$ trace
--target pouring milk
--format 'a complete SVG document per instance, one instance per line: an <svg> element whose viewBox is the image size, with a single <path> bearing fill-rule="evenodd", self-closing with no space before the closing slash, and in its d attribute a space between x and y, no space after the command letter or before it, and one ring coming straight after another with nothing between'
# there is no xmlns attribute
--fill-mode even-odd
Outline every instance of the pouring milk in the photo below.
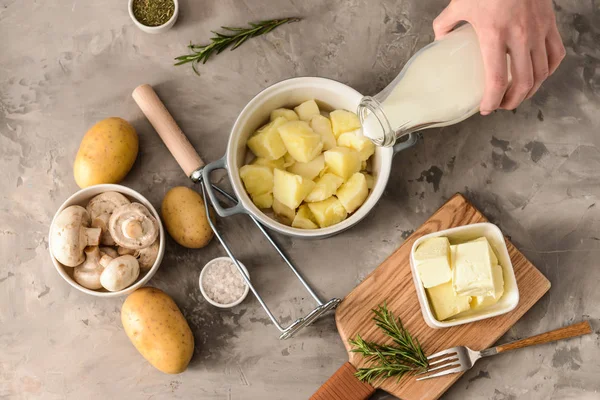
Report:
<svg viewBox="0 0 600 400"><path fill-rule="evenodd" d="M398 138L406 134L427 128L445 126L457 123L478 112L484 89L484 67L477 36L472 26L466 23L443 38L428 45L419 51L410 59L397 77L383 90L373 97L364 96L358 108L364 135L380 146L392 146Z"/></svg>

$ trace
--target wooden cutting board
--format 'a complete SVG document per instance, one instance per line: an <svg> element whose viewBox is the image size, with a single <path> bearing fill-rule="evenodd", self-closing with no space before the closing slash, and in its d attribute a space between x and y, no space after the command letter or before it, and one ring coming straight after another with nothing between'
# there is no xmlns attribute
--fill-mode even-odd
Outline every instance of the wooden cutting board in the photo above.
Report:
<svg viewBox="0 0 600 400"><path fill-rule="evenodd" d="M347 341L359 333L365 340L378 342L389 341L372 322L372 310L385 301L392 312L401 319L409 331L421 342L426 354L431 354L456 345L464 345L477 350L490 347L534 305L550 289L550 282L506 239L508 249L513 265L520 294L519 305L511 312L491 319L444 329L433 329L427 326L422 316L411 274L409 259L412 246L415 240L426 234L453 227L488 221L462 194L456 194L436 212L419 228L386 260L377 268L339 304L335 317L339 333L347 350L351 349ZM404 400L422 400L437 399L463 374L455 374L419 382L413 377L405 377L401 380L391 379L376 383L375 387L358 381L353 375L357 368L364 365L360 354L349 352L349 362L344 364L310 399L315 400L363 400L369 398L377 387Z"/></svg>

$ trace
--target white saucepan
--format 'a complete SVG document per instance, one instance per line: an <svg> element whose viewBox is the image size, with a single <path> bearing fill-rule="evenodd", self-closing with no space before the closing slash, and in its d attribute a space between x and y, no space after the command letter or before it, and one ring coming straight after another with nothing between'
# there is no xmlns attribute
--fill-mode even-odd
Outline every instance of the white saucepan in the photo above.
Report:
<svg viewBox="0 0 600 400"><path fill-rule="evenodd" d="M364 204L343 222L326 228L309 230L290 227L281 223L255 206L246 192L239 175L239 168L246 163L248 150L245 143L251 134L268 121L272 110L283 107L291 108L313 98L323 110L345 109L356 112L363 95L345 84L329 79L317 77L300 77L279 82L267 88L255 96L240 113L232 129L224 157L205 166L200 158L175 123L150 86L142 85L134 90L133 97L142 109L186 174L195 181L202 179L212 204L219 216L224 217L244 213L252 215L263 225L279 233L300 238L323 238L331 236L350 228L361 220L370 212L382 195L389 179L393 156L398 152L414 145L417 141L417 134L408 134L406 139L392 147L377 147L373 160L372 168L375 184ZM227 169L238 204L229 208L223 207L210 184L210 173L218 169Z"/></svg>

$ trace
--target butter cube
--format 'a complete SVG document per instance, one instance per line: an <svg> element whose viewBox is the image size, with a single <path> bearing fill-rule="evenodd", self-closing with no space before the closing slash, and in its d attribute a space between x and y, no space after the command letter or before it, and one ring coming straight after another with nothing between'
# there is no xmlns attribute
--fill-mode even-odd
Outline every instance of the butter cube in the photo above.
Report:
<svg viewBox="0 0 600 400"><path fill-rule="evenodd" d="M450 264L450 243L446 237L437 237L426 240L419 245L414 254L415 266L418 273L425 288L429 288L437 286L452 280L452 274Z"/></svg>
<svg viewBox="0 0 600 400"><path fill-rule="evenodd" d="M495 265L493 268L493 275L495 291L493 295L489 296L476 296L472 298L471 307L474 308L481 308L493 305L493 304L497 303L502 296L504 292L504 284L503 271L501 265Z"/></svg>
<svg viewBox="0 0 600 400"><path fill-rule="evenodd" d="M490 244L486 237L481 237L479 238L474 240L471 242L484 241L488 244L490 255L491 260L493 265L499 263L497 257Z"/></svg>
<svg viewBox="0 0 600 400"><path fill-rule="evenodd" d="M492 269L494 265L490 250L489 244L485 241L474 241L457 245L452 279L454 288L457 294L467 296L489 296L494 294L496 290Z"/></svg>
<svg viewBox="0 0 600 400"><path fill-rule="evenodd" d="M450 245L450 265L451 269L454 269L455 262L456 256L456 251L457 245Z"/></svg>
<svg viewBox="0 0 600 400"><path fill-rule="evenodd" d="M460 296L455 293L451 282L449 282L433 287L426 289L431 306L437 319L441 321L445 320L462 312L470 309L471 296Z"/></svg>

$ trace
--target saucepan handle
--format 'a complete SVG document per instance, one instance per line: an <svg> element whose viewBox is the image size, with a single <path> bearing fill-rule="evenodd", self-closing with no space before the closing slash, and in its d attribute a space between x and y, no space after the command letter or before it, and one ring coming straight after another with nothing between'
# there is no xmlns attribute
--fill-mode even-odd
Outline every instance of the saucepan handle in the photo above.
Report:
<svg viewBox="0 0 600 400"><path fill-rule="evenodd" d="M346 362L311 396L310 400L332 400L336 399L353 400L366 400L375 392L375 388L369 384L361 381L354 375L357 370L352 364Z"/></svg>
<svg viewBox="0 0 600 400"><path fill-rule="evenodd" d="M401 151L402 151L415 145L418 141L420 137L421 136L417 133L413 132L408 134L406 139L398 143L398 141L393 147L393 154L394 156Z"/></svg>
<svg viewBox="0 0 600 400"><path fill-rule="evenodd" d="M226 156L205 166L202 170L202 183L204 186L214 209L220 217L226 217L237 214L246 213L246 210L240 202L233 206L228 208L222 207L213 189L210 179L211 172L218 169L227 169L226 162Z"/></svg>

